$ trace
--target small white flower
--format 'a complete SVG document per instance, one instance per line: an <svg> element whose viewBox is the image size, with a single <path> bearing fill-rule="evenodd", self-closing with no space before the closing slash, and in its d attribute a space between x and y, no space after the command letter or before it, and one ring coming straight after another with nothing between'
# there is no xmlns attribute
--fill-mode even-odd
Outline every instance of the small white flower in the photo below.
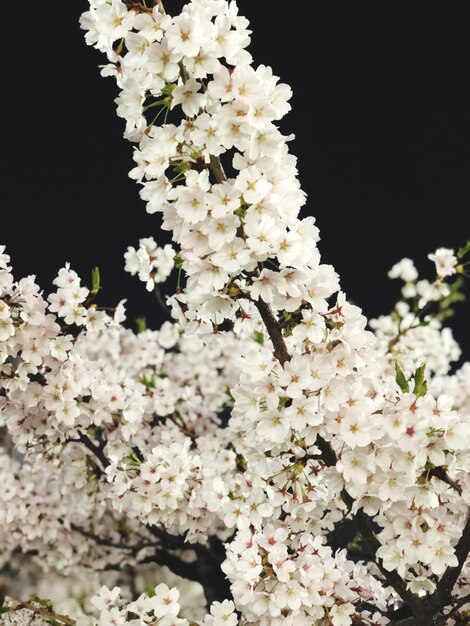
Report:
<svg viewBox="0 0 470 626"><path fill-rule="evenodd" d="M458 261L457 257L454 255L454 251L452 249L442 248L438 248L433 254L429 254L428 258L435 263L437 276L444 277L450 276L456 273L456 268Z"/></svg>

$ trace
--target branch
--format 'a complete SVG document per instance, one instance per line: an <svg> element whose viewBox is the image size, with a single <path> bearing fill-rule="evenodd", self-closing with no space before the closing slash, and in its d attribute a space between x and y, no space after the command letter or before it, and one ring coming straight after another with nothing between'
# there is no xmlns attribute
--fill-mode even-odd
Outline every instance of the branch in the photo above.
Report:
<svg viewBox="0 0 470 626"><path fill-rule="evenodd" d="M389 617L390 613L390 612L385 611L367 601L363 601L356 605L356 609L361 610L366 610L370 612L371 613L377 612L381 614L381 615L385 617Z"/></svg>
<svg viewBox="0 0 470 626"><path fill-rule="evenodd" d="M274 353L276 357L282 365L291 359L286 347L279 324L275 318L268 304L260 299L256 301L253 301L259 312L267 330L274 347ZM209 168L215 178L217 183L222 183L228 179L223 168L220 158L212 155L210 157Z"/></svg>
<svg viewBox="0 0 470 626"><path fill-rule="evenodd" d="M103 469L106 469L110 464L110 462L103 452L103 448L97 445L84 433L80 433L78 441L80 441L90 451L97 457L101 464ZM77 441L76 439L71 441Z"/></svg>
<svg viewBox="0 0 470 626"><path fill-rule="evenodd" d="M227 180L227 177L223 168L220 158L212 155L211 154L209 164L209 168L215 179L217 183L221 183Z"/></svg>
<svg viewBox="0 0 470 626"><path fill-rule="evenodd" d="M431 611L442 609L448 599L461 571L470 551L470 516L455 551L458 561L458 566L446 570L435 592L424 600L417 597L408 589L405 581L395 570L389 571L384 567L381 559L376 556L377 551L381 545L375 534L372 519L365 513L363 509L359 509L353 517L353 521L369 549L373 560L384 578L385 583L394 589L413 612L415 621L417 619L424 623ZM290 360L291 357L287 350L280 326L269 307L263 300L259 299L255 304L261 316L274 347L274 353L281 365ZM330 467L335 466L337 462L337 457L329 442L318 436L316 442L322 454L322 460ZM449 478L446 473L437 471L434 475L454 488L457 492L461 494L461 487ZM341 495L350 511L355 501L344 488Z"/></svg>
<svg viewBox="0 0 470 626"><path fill-rule="evenodd" d="M391 586L409 606L416 609L423 603L406 588L406 583L396 571L389 572L384 568L380 559L375 556L378 549L381 545L373 530L372 521L361 508L353 518L357 526L370 550L373 559L383 576L387 585ZM282 365L291 359L290 355L285 344L280 327L270 308L263 300L259 299L255 304L261 316L274 347L274 354ZM337 462L337 457L329 442L318 436L316 442L322 454L322 459L328 467L334 467ZM344 488L341 497L350 510L355 501Z"/></svg>
<svg viewBox="0 0 470 626"><path fill-rule="evenodd" d="M402 578L395 570L389 571L384 568L381 559L376 556L377 551L381 546L380 542L377 538L374 531L372 519L365 513L363 509L359 509L353 517L353 521L369 549L372 558L384 578L386 584L395 590L411 609L419 609L422 603L414 594L407 589L405 581ZM320 436L317 436L317 445L322 453L322 458L328 467L336 466L337 460L336 454L330 444ZM355 501L344 488L341 493L342 498L350 511Z"/></svg>
<svg viewBox="0 0 470 626"><path fill-rule="evenodd" d="M143 541L139 543L132 545L120 542L114 542L104 537L101 537L77 525L72 523L70 528L87 538L93 540L98 545L129 551L136 554L145 548L154 547L161 545L154 542L147 542Z"/></svg>
<svg viewBox="0 0 470 626"><path fill-rule="evenodd" d="M253 301L260 314L269 336L274 347L274 354L282 366L285 362L290 361L291 357L287 349L279 324L275 318L268 304L267 304L262 300L260 299L256 301Z"/></svg>
<svg viewBox="0 0 470 626"><path fill-rule="evenodd" d="M395 590L414 613L418 612L423 610L421 600L408 590L405 582L395 569L390 571L385 569L380 558L376 557L376 552L381 546L380 542L377 538L374 531L371 518L365 513L363 509L359 509L356 513L353 519L366 544L371 551L374 561L379 569L387 585L391 586Z"/></svg>
<svg viewBox="0 0 470 626"><path fill-rule="evenodd" d="M154 289L154 293L156 297L157 301L161 308L164 313L171 319L173 319L172 316L170 308L169 308L164 299L161 292L159 287L158 284L155 284Z"/></svg>
<svg viewBox="0 0 470 626"><path fill-rule="evenodd" d="M446 603L450 597L450 595L466 561L470 551L470 516L469 516L462 534L455 548L455 553L458 560L458 565L454 567L448 567L438 584L436 590L432 595L430 599L435 598L434 602L438 601Z"/></svg>
<svg viewBox="0 0 470 626"><path fill-rule="evenodd" d="M193 549L197 555L197 559L190 563L183 561L165 547L155 550L154 554L144 558L140 563L153 563L166 566L174 573L184 578L198 582L202 585L208 605L215 601L221 601L232 598L229 579L220 571L220 566L226 556L224 544L221 540L214 536L209 536L207 546L198 543L192 544L183 541L183 545L177 549ZM165 531L161 532L166 535Z"/></svg>
<svg viewBox="0 0 470 626"><path fill-rule="evenodd" d="M337 458L335 453L329 442L328 442L322 437L318 434L316 442L317 447L321 450L321 457L328 467L334 467L337 463ZM351 508L353 501L352 497L344 489L342 496L344 495L343 499L349 508Z"/></svg>
<svg viewBox="0 0 470 626"><path fill-rule="evenodd" d="M176 556L169 553L169 552L159 549L161 550L156 550L154 554L144 558L140 563L153 563L166 566L175 574L187 579L199 582L201 582L198 574L198 570L196 562L192 563L188 563L184 562Z"/></svg>
<svg viewBox="0 0 470 626"><path fill-rule="evenodd" d="M7 613L10 613L22 610L27 610L31 611L36 614L43 616L47 620L49 620L53 623L54 620L63 624L67 626L76 626L76 621L68 617L56 613L51 610L38 606L31 602L26 601L22 602L13 608L8 610Z"/></svg>
<svg viewBox="0 0 470 626"><path fill-rule="evenodd" d="M470 594L469 594L461 598L455 598L452 602L453 606L449 612L442 616L441 620L438 624L438 626L443 626L448 622L449 618L458 619L456 614L462 606L470 602Z"/></svg>
<svg viewBox="0 0 470 626"><path fill-rule="evenodd" d="M411 592L407 590L406 583L394 569L390 572L384 568L380 559L375 556L378 549L381 545L374 532L372 520L361 508L353 518L369 549L372 557L384 578L387 585L391 586L410 607L418 611L423 603ZM259 299L255 304L265 325L274 347L274 354L282 365L291 359L290 355L285 344L280 327L270 308L263 300ZM329 442L318 436L316 442L322 454L322 459L329 468L337 464L337 457ZM355 501L344 488L341 495L346 505L351 509Z"/></svg>
<svg viewBox="0 0 470 626"><path fill-rule="evenodd" d="M462 489L458 483L450 478L446 471L441 467L433 467L429 472L428 477L435 477L452 487L459 495L462 495Z"/></svg>

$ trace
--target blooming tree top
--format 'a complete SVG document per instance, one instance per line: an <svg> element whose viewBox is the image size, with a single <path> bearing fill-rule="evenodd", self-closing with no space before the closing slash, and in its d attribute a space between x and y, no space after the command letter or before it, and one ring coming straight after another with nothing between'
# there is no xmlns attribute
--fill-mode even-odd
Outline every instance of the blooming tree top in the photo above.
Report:
<svg viewBox="0 0 470 626"><path fill-rule="evenodd" d="M346 298L334 268L321 262L315 218L299 216L306 199L298 183L296 161L277 123L289 110L290 89L266 66L255 67L246 49L252 32L233 1L191 0L178 16L168 14L162 4L115 0L92 0L81 21L87 43L104 53L103 75L113 77L118 84L117 114L125 120L125 138L134 143L134 166L130 173L158 227L170 232L173 244L162 247L149 235L125 253L126 269L153 290L174 270L178 273L176 293L166 299L175 323L137 333L124 328L124 303L109 311L98 306L99 272L87 288L68 263L58 272L54 292L45 297L31 276L15 282L4 247L0 251L0 361L3 452L0 458L0 554L27 590L21 575L26 562L46 583L61 575L63 611L38 598L5 605L6 620L15 620L22 611L64 625L76 618L81 626L139 625L374 625L406 623L425 626L463 623L469 605L469 365L450 375L451 363L460 357L459 349L444 321L459 296L468 246L458 251L441 248L428 256L436 269L434 281L420 279L411 259L403 259L390 270L390 277L403 280L402 297L391 313L370 321Z"/></svg>

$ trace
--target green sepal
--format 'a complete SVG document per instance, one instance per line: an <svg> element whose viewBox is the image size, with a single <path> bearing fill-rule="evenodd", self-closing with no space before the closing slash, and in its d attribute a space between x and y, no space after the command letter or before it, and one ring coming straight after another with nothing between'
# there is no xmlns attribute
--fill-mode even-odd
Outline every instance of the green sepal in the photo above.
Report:
<svg viewBox="0 0 470 626"><path fill-rule="evenodd" d="M132 451L131 450L127 456L127 460L130 466L135 467L140 467L141 463L136 454Z"/></svg>
<svg viewBox="0 0 470 626"><path fill-rule="evenodd" d="M145 375L142 375L139 380L140 383L144 385L147 389L151 389L155 388L156 384L156 379L155 375L152 374L148 379Z"/></svg>
<svg viewBox="0 0 470 626"><path fill-rule="evenodd" d="M179 270L180 269L183 267L184 260L183 259L179 254L176 254L174 257L174 267Z"/></svg>

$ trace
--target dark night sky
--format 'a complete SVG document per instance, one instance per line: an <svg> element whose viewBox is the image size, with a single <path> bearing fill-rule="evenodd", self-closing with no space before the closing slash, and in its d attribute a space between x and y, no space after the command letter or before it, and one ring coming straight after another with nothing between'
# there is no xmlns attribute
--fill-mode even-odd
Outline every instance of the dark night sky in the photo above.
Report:
<svg viewBox="0 0 470 626"><path fill-rule="evenodd" d="M463 1L408 1L360 0L283 3L264 0L239 0L240 11L250 19L253 31L251 50L256 64L265 63L294 89L293 111L281 122L281 131L297 135L290 148L298 156L301 183L310 200L302 213L315 215L321 232L320 248L325 261L336 266L347 294L369 317L390 310L399 288L385 276L390 266L404 256L411 257L429 278L433 267L425 256L439 246L458 247L470 237L470 91L468 87L470 3ZM126 175L133 165L131 144L122 138L123 121L115 116L116 89L111 79L101 78L97 65L105 61L98 52L86 46L77 20L87 6L86 0L51 0L47 2L14 2L2 7L3 36L2 213L0 243L6 244L18 277L34 273L47 291L55 273L67 260L85 278L93 266L100 266L104 287L98 303L110 306L127 297L129 321L144 314L153 328L162 319L153 296L147 293L143 284L123 271L123 255L128 245L136 245L140 237L152 235L163 242L158 216L147 215L136 184ZM451 326L466 353L470 355L469 303L461 304ZM170 13L175 0L166 0Z"/></svg>

